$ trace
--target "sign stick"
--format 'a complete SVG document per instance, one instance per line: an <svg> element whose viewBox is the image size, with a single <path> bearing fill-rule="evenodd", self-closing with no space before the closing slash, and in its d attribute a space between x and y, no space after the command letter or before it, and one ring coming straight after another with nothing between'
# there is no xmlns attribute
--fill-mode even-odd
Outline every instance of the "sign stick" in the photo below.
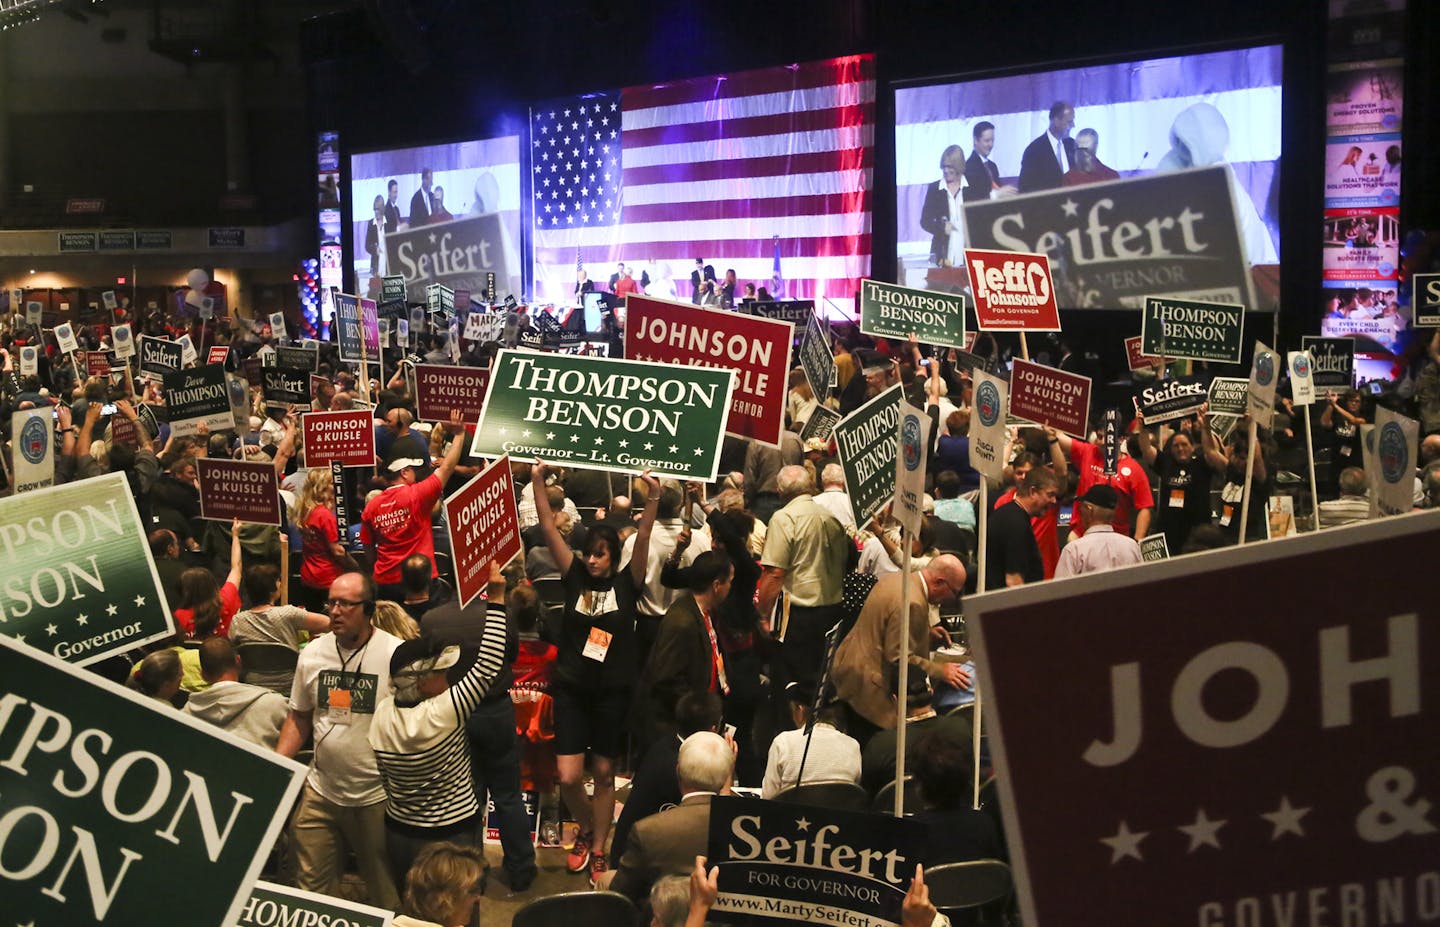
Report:
<svg viewBox="0 0 1440 927"><path fill-rule="evenodd" d="M1028 349L1028 342L1026 336L1026 332L1023 331L1019 332L1021 350L1022 354L1022 359L1029 361L1030 357Z"/></svg>
<svg viewBox="0 0 1440 927"><path fill-rule="evenodd" d="M197 352L199 351L206 350L206 334L207 320L202 318L201 325L199 343L197 346Z"/></svg>
<svg viewBox="0 0 1440 927"><path fill-rule="evenodd" d="M972 771L972 785L973 789L972 810L980 810L979 796L981 780L980 771L981 746L982 700L980 686L974 685L974 701L972 743L973 756Z"/></svg>
<svg viewBox="0 0 1440 927"><path fill-rule="evenodd" d="M1316 532L1320 529L1318 507L1319 503L1316 479L1312 429L1311 406L1304 406L1306 418L1305 424L1307 457L1309 470L1309 482L1311 494L1311 501L1313 528Z"/></svg>
<svg viewBox="0 0 1440 927"><path fill-rule="evenodd" d="M987 526L990 509L988 501L988 478L982 476L979 489L979 509L977 513L978 535L977 541L978 551L978 562L977 593L984 593L986 589L986 562Z"/></svg>
<svg viewBox="0 0 1440 927"><path fill-rule="evenodd" d="M1249 442L1244 486L1242 499L1241 520L1238 543L1242 546L1245 542L1253 479L1253 470L1256 452L1257 438L1257 422L1252 418L1248 427Z"/></svg>
<svg viewBox="0 0 1440 927"><path fill-rule="evenodd" d="M289 544L288 534L282 530L279 534L280 546L280 601L288 604Z"/></svg>
<svg viewBox="0 0 1440 927"><path fill-rule="evenodd" d="M128 393L132 397L139 401L139 397L136 397L132 372L129 359L126 359L124 369L124 375Z"/></svg>
<svg viewBox="0 0 1440 927"><path fill-rule="evenodd" d="M362 395L367 404L371 403L369 382L365 332L362 318L361 322L358 326L361 353L360 372ZM363 316L363 311L359 314Z"/></svg>
<svg viewBox="0 0 1440 927"><path fill-rule="evenodd" d="M912 544L909 529L902 525L901 531L902 553L900 598L902 604L899 649L898 687L897 697L896 746L894 812L896 819L904 816L904 793L907 704L908 686L909 628L910 617L909 587Z"/></svg>
<svg viewBox="0 0 1440 927"><path fill-rule="evenodd" d="M69 356L74 370L77 384L83 384L85 379L82 375L79 368L77 354L76 352L70 352Z"/></svg>

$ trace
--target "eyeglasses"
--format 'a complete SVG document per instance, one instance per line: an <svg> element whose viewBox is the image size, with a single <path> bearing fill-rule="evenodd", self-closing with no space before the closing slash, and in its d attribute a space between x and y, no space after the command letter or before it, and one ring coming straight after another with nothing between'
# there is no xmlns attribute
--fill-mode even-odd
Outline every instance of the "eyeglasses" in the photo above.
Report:
<svg viewBox="0 0 1440 927"><path fill-rule="evenodd" d="M338 608L352 608L360 606L364 604L364 600L351 600L334 598L330 598L325 601L325 606L327 610Z"/></svg>

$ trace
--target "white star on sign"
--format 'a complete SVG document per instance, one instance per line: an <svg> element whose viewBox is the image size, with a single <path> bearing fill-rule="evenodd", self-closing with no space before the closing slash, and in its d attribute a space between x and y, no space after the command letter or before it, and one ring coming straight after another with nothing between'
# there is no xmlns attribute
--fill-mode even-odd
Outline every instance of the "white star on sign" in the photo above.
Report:
<svg viewBox="0 0 1440 927"><path fill-rule="evenodd" d="M508 429L502 427L498 429L498 433L502 436L508 434Z"/></svg>
<svg viewBox="0 0 1440 927"><path fill-rule="evenodd" d="M88 615L81 613L77 618L77 623L81 626L85 626L88 621Z"/></svg>
<svg viewBox="0 0 1440 927"><path fill-rule="evenodd" d="M578 434L571 434L570 439L571 443L578 443L580 439Z"/></svg>
<svg viewBox="0 0 1440 927"><path fill-rule="evenodd" d="M594 438L594 443L598 446L603 445L604 441L603 437L599 436Z"/></svg>
<svg viewBox="0 0 1440 927"><path fill-rule="evenodd" d="M436 236L432 233L428 236L430 245L435 245L437 241Z"/></svg>
<svg viewBox="0 0 1440 927"><path fill-rule="evenodd" d="M113 604L109 604L106 609L107 615L113 617L118 613L118 607Z"/></svg>
<svg viewBox="0 0 1440 927"><path fill-rule="evenodd" d="M25 640L25 634L16 634L15 636L17 640L23 643Z"/></svg>
<svg viewBox="0 0 1440 927"><path fill-rule="evenodd" d="M1121 821L1116 836L1108 838L1101 838L1100 842L1112 848L1112 865L1129 855L1137 860L1144 861L1139 849L1140 842L1147 836L1149 832L1131 832L1126 823Z"/></svg>
<svg viewBox="0 0 1440 927"><path fill-rule="evenodd" d="M618 442L618 446L621 448L628 448L628 440L623 439Z"/></svg>
<svg viewBox="0 0 1440 927"><path fill-rule="evenodd" d="M679 449L677 445L673 444L669 446L669 452L673 454L678 452Z"/></svg>
<svg viewBox="0 0 1440 927"><path fill-rule="evenodd" d="M700 448L696 447L694 451L694 455L698 457L699 456L703 456L704 452L704 448Z"/></svg>
<svg viewBox="0 0 1440 927"><path fill-rule="evenodd" d="M527 438L531 437L532 432L527 429L522 431L522 437Z"/></svg>
<svg viewBox="0 0 1440 927"><path fill-rule="evenodd" d="M1190 825L1181 825L1178 830L1190 837L1190 844L1187 852L1193 852L1203 845L1208 845L1218 849L1222 848L1218 839L1218 830L1226 824L1225 820L1209 820L1203 809L1199 809L1194 823Z"/></svg>
<svg viewBox="0 0 1440 927"><path fill-rule="evenodd" d="M1282 796L1280 804L1276 811L1269 813L1262 814L1261 817L1271 822L1274 828L1272 833L1271 840L1275 840L1288 832L1304 838L1305 834L1299 822L1312 809L1308 807L1300 808L1292 807L1287 796Z"/></svg>
<svg viewBox="0 0 1440 927"><path fill-rule="evenodd" d="M643 446L643 450L649 451L653 449L653 444L647 441Z"/></svg>
<svg viewBox="0 0 1440 927"><path fill-rule="evenodd" d="M547 432L546 436L546 440L553 442L556 436L554 432Z"/></svg>
<svg viewBox="0 0 1440 927"><path fill-rule="evenodd" d="M1067 218L1075 218L1077 215L1078 204L1071 199L1067 199L1062 205L1062 210Z"/></svg>
<svg viewBox="0 0 1440 927"><path fill-rule="evenodd" d="M137 595L134 600L135 606L138 607L143 607L145 604L145 597Z"/></svg>
<svg viewBox="0 0 1440 927"><path fill-rule="evenodd" d="M809 820L803 817L797 820L796 824L798 831L807 832L811 822Z"/></svg>
<svg viewBox="0 0 1440 927"><path fill-rule="evenodd" d="M56 625L52 623L46 626L46 631L49 636L54 636L58 633L58 629Z"/></svg>

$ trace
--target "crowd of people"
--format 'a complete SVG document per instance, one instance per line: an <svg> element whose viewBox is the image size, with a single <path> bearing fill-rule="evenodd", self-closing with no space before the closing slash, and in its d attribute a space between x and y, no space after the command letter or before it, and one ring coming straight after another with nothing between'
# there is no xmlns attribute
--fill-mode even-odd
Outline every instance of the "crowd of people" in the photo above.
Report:
<svg viewBox="0 0 1440 927"><path fill-rule="evenodd" d="M703 868L711 796L739 792L771 799L796 786L847 782L872 802L893 781L902 679L908 762L930 843L926 865L1007 855L995 808L970 807L975 776L969 708L977 680L963 641L962 595L1138 563L1140 538L1162 532L1172 556L1265 537L1267 499L1286 490L1281 474L1303 471L1305 429L1332 464L1318 506L1322 526L1371 517L1358 434L1374 413L1360 392L1332 393L1309 411L1284 401L1250 457L1246 423L1222 429L1204 411L1157 426L1134 420L1111 474L1099 442L1040 427L1016 427L1003 479L981 511L980 476L970 459L971 373L954 351L848 333L835 339L836 389L819 397L793 375L780 446L726 437L714 484L559 469L538 461L512 462L525 553L512 564L490 564L487 594L462 607L453 592L452 547L438 503L481 469L460 422L421 422L402 353L367 384L321 343L315 410L373 408L377 459L337 488L328 467L307 468L297 409L267 406L257 387L237 427L178 437L166 422L164 389L121 377L79 379L47 335L26 327L20 317L4 327L3 424L12 410L55 405L58 482L124 472L150 534L150 548L179 632L173 639L91 669L237 736L308 763L309 773L282 846L299 888L335 894L352 857L370 901L419 923L468 924L487 881L481 842L488 795L509 891L529 892L538 873L524 791L575 824L566 868L651 908L659 923L681 924L714 900L714 876ZM895 385L933 418L924 524L912 539L884 512L866 525L856 520L832 442L799 435L821 405L845 414ZM270 460L280 477L286 509L282 527L201 520L194 462L202 456ZM1440 333L1429 347L1428 389L1412 399L1424 428L1416 506L1440 503ZM233 364L276 341L269 329L235 318L229 326L152 316L141 330L230 345ZM450 364L444 332L418 335L412 354ZM26 343L46 348L38 375L20 376L16 352ZM933 916L918 875L907 908L921 927ZM460 362L486 366L499 344L466 344ZM108 326L79 328L85 347L105 350ZM1250 520L1241 526L1240 493L1252 458ZM905 543L913 576L901 595ZM631 779L618 819L616 784ZM138 413L143 403L156 414L153 433ZM908 639L908 671L900 671L900 637ZM983 578L977 536L987 527ZM351 521L337 519L337 490Z"/></svg>

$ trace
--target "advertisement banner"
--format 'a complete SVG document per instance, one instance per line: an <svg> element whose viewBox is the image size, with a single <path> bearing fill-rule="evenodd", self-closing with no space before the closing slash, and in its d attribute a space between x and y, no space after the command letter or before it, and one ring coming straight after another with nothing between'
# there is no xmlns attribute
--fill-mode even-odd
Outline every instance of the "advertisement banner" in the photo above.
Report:
<svg viewBox="0 0 1440 927"><path fill-rule="evenodd" d="M1330 134L1348 134L1400 131L1403 112L1403 59L1392 59L1337 63L1332 58L1326 70L1327 100L1326 125Z"/></svg>
<svg viewBox="0 0 1440 927"><path fill-rule="evenodd" d="M1369 480L1375 499L1375 510L1381 517L1408 513L1413 510L1416 463L1418 451L1419 425L1417 421L1382 407L1376 407L1373 438L1374 452L1366 458L1370 469Z"/></svg>
<svg viewBox="0 0 1440 927"><path fill-rule="evenodd" d="M442 284L452 290L463 288L478 292L485 288L489 272L512 293L519 293L520 264L499 213L487 213L388 233L383 238L388 259L387 266L403 275L409 300L420 302L424 297L428 285Z"/></svg>
<svg viewBox="0 0 1440 927"><path fill-rule="evenodd" d="M1033 927L1110 927L1122 923L1220 925L1342 922L1346 910L1352 923L1419 922L1434 896L1440 841L1431 783L1440 781L1440 756L1432 736L1440 721L1440 649L1433 645L1440 611L1434 592L1434 565L1440 562L1440 512L1368 523L969 598L965 610L985 693L1005 827L1024 923ZM1385 583L1274 582L1275 577L1385 576ZM1244 607L1216 608L1215 589L1244 590ZM1168 604L1164 623L1132 605L1158 596ZM1098 639L1108 642L1100 660L1078 662L1075 655Z"/></svg>
<svg viewBox="0 0 1440 927"><path fill-rule="evenodd" d="M305 463L307 467L327 466L335 462L348 466L374 467L376 463L374 415L368 410L348 410L344 411L305 413L301 418Z"/></svg>
<svg viewBox="0 0 1440 927"><path fill-rule="evenodd" d="M717 796L711 800L706 865L718 867L718 892L713 911L724 923L770 927L784 923L843 925L847 927L895 927L902 921L901 907L918 863L926 861L927 833L924 824L914 819L779 803L760 799Z"/></svg>
<svg viewBox="0 0 1440 927"><path fill-rule="evenodd" d="M1257 341L1253 357L1250 377L1248 382L1246 414L1255 422L1268 428L1274 416L1275 396L1281 361L1277 354L1261 342Z"/></svg>
<svg viewBox="0 0 1440 927"><path fill-rule="evenodd" d="M1208 400L1208 391L1205 376L1188 376L1160 381L1136 391L1134 397L1147 425L1183 418L1195 414Z"/></svg>
<svg viewBox="0 0 1440 927"><path fill-rule="evenodd" d="M362 332L364 337L363 354L367 361L377 360L379 354L378 311L375 301L357 296L340 293L335 296L336 316L336 338L341 359L349 362L358 363L362 361Z"/></svg>
<svg viewBox="0 0 1440 927"><path fill-rule="evenodd" d="M897 455L897 440L900 404L904 389L897 384L873 398L840 421L835 427L833 435L858 528L865 528L884 505L891 500L895 487L894 465Z"/></svg>
<svg viewBox="0 0 1440 927"><path fill-rule="evenodd" d="M261 384L263 397L268 407L277 408L286 408L292 406L298 411L308 411L313 398L310 388L310 368L298 368L283 366L261 368Z"/></svg>
<svg viewBox="0 0 1440 927"><path fill-rule="evenodd" d="M11 430L12 440L11 471L14 493L22 493L54 486L55 453L54 448L54 419L50 407L40 409L28 409L12 413Z"/></svg>
<svg viewBox="0 0 1440 927"><path fill-rule="evenodd" d="M1316 393L1313 378L1313 363L1308 351L1292 352L1287 354L1290 383L1293 405L1311 405L1315 400Z"/></svg>
<svg viewBox="0 0 1440 927"><path fill-rule="evenodd" d="M817 439L825 441L830 441L835 425L842 419L838 412L823 406L817 406L800 433L802 441Z"/></svg>
<svg viewBox="0 0 1440 927"><path fill-rule="evenodd" d="M1331 137L1325 148L1324 204L1326 208L1373 206L1398 206L1400 192L1401 138L1398 132Z"/></svg>
<svg viewBox="0 0 1440 927"><path fill-rule="evenodd" d="M731 371L572 355L502 350L497 355L486 401L471 449L471 455L490 457L514 454L524 459L538 457L550 464L621 472L653 471L656 476L714 481L734 380Z"/></svg>
<svg viewBox="0 0 1440 927"><path fill-rule="evenodd" d="M1090 378L1016 358L1013 362L1010 381L1009 414L1020 419L1042 425L1050 425L1084 441L1088 433L1088 421L1091 387Z"/></svg>
<svg viewBox="0 0 1440 927"><path fill-rule="evenodd" d="M1124 339L1129 368L1133 372L1144 369L1158 371L1161 364L1161 357L1154 355L1146 354L1142 346L1143 336L1134 336Z"/></svg>
<svg viewBox="0 0 1440 927"><path fill-rule="evenodd" d="M1015 252L1047 252L1052 245L1067 259L1052 266L1054 290L1066 307L1109 309L1139 309L1150 296L1252 305L1250 266L1261 262L1265 255L1246 255L1238 228L1228 166L1221 165L1128 178L1118 182L1069 186L1035 194L965 203L966 244L978 249L997 249Z"/></svg>
<svg viewBox="0 0 1440 927"><path fill-rule="evenodd" d="M727 433L778 447L783 432L793 331L790 323L641 296L627 297L624 356L628 359L733 370L737 377L726 425Z"/></svg>
<svg viewBox="0 0 1440 927"><path fill-rule="evenodd" d="M1233 363L1239 363L1241 359L1244 315L1244 306L1205 302L1147 297L1142 316L1142 348L1144 352L1165 357Z"/></svg>
<svg viewBox="0 0 1440 927"><path fill-rule="evenodd" d="M871 279L862 279L860 295L860 330L868 335L906 340L913 333L921 343L965 349L965 317L966 301L964 295L950 295L927 290L908 288Z"/></svg>
<svg viewBox="0 0 1440 927"><path fill-rule="evenodd" d="M200 502L201 519L228 521L238 518L243 522L278 526L282 523L278 476L271 461L244 461L221 458L198 458L196 462Z"/></svg>
<svg viewBox="0 0 1440 927"><path fill-rule="evenodd" d="M0 565L0 632L82 666L176 633L149 550L146 526L142 525L124 473L110 473L103 476L26 492L0 500L0 547L6 555Z"/></svg>
<svg viewBox="0 0 1440 927"><path fill-rule="evenodd" d="M1014 331L1056 332L1061 330L1056 297L1048 258L1043 254L1020 253L1016 250L987 250L966 248L965 254L966 265L975 302L978 329L985 331L1005 330Z"/></svg>
<svg viewBox="0 0 1440 927"><path fill-rule="evenodd" d="M0 678L5 679L5 712L0 718L0 742L8 759L0 768L0 795L4 796L6 922L53 925L70 924L122 927L155 922L157 905L183 904L183 922L196 927L226 927L235 923L303 784L304 767L140 694L13 641L0 638Z"/></svg>
<svg viewBox="0 0 1440 927"><path fill-rule="evenodd" d="M1440 326L1440 273L1417 274L1411 276L1413 298L1414 325L1424 327L1433 327Z"/></svg>
<svg viewBox="0 0 1440 927"><path fill-rule="evenodd" d="M835 375L835 363L830 341L829 324L823 324L812 314L806 320L804 329L801 335L798 350L798 359L814 397L819 401L830 395L832 379Z"/></svg>
<svg viewBox="0 0 1440 927"><path fill-rule="evenodd" d="M194 435L202 423L212 431L228 430L234 427L230 401L223 364L209 364L203 366L166 373L163 378L167 413L172 433L178 436Z"/></svg>
<svg viewBox="0 0 1440 927"><path fill-rule="evenodd" d="M290 887L257 880L236 921L235 927L336 927L389 927L393 919L391 912L341 898L313 893Z"/></svg>
<svg viewBox="0 0 1440 927"><path fill-rule="evenodd" d="M456 366L419 364L415 366L416 403L418 415L421 421L447 423L452 420L452 413L458 412L460 419L468 429L473 429L483 409L490 375L489 369Z"/></svg>
<svg viewBox="0 0 1440 927"><path fill-rule="evenodd" d="M503 569L523 548L520 532L509 456L502 456L490 464L443 502L444 511L453 547L456 593L463 608L485 589L489 579L489 564L494 560Z"/></svg>
<svg viewBox="0 0 1440 927"><path fill-rule="evenodd" d="M1360 281L1395 280L1400 262L1400 232L1398 207L1363 207L1325 210L1322 240L1322 277L1328 281L1356 280Z"/></svg>
<svg viewBox="0 0 1440 927"><path fill-rule="evenodd" d="M1352 337L1329 338L1325 337L1303 336L1301 340L1302 349L1311 352L1314 384L1317 388L1334 389L1348 389L1354 386L1354 365L1355 343Z"/></svg>
<svg viewBox="0 0 1440 927"><path fill-rule="evenodd" d="M977 369L973 375L973 402L970 449L972 466L991 482L998 483L1003 480L1003 472L1008 462L1009 443L1006 426L1008 411L1008 385L1005 380Z"/></svg>
<svg viewBox="0 0 1440 927"><path fill-rule="evenodd" d="M918 536L924 517L925 478L931 420L923 409L902 400L899 405L898 453L896 459L894 501L891 514L912 537Z"/></svg>

